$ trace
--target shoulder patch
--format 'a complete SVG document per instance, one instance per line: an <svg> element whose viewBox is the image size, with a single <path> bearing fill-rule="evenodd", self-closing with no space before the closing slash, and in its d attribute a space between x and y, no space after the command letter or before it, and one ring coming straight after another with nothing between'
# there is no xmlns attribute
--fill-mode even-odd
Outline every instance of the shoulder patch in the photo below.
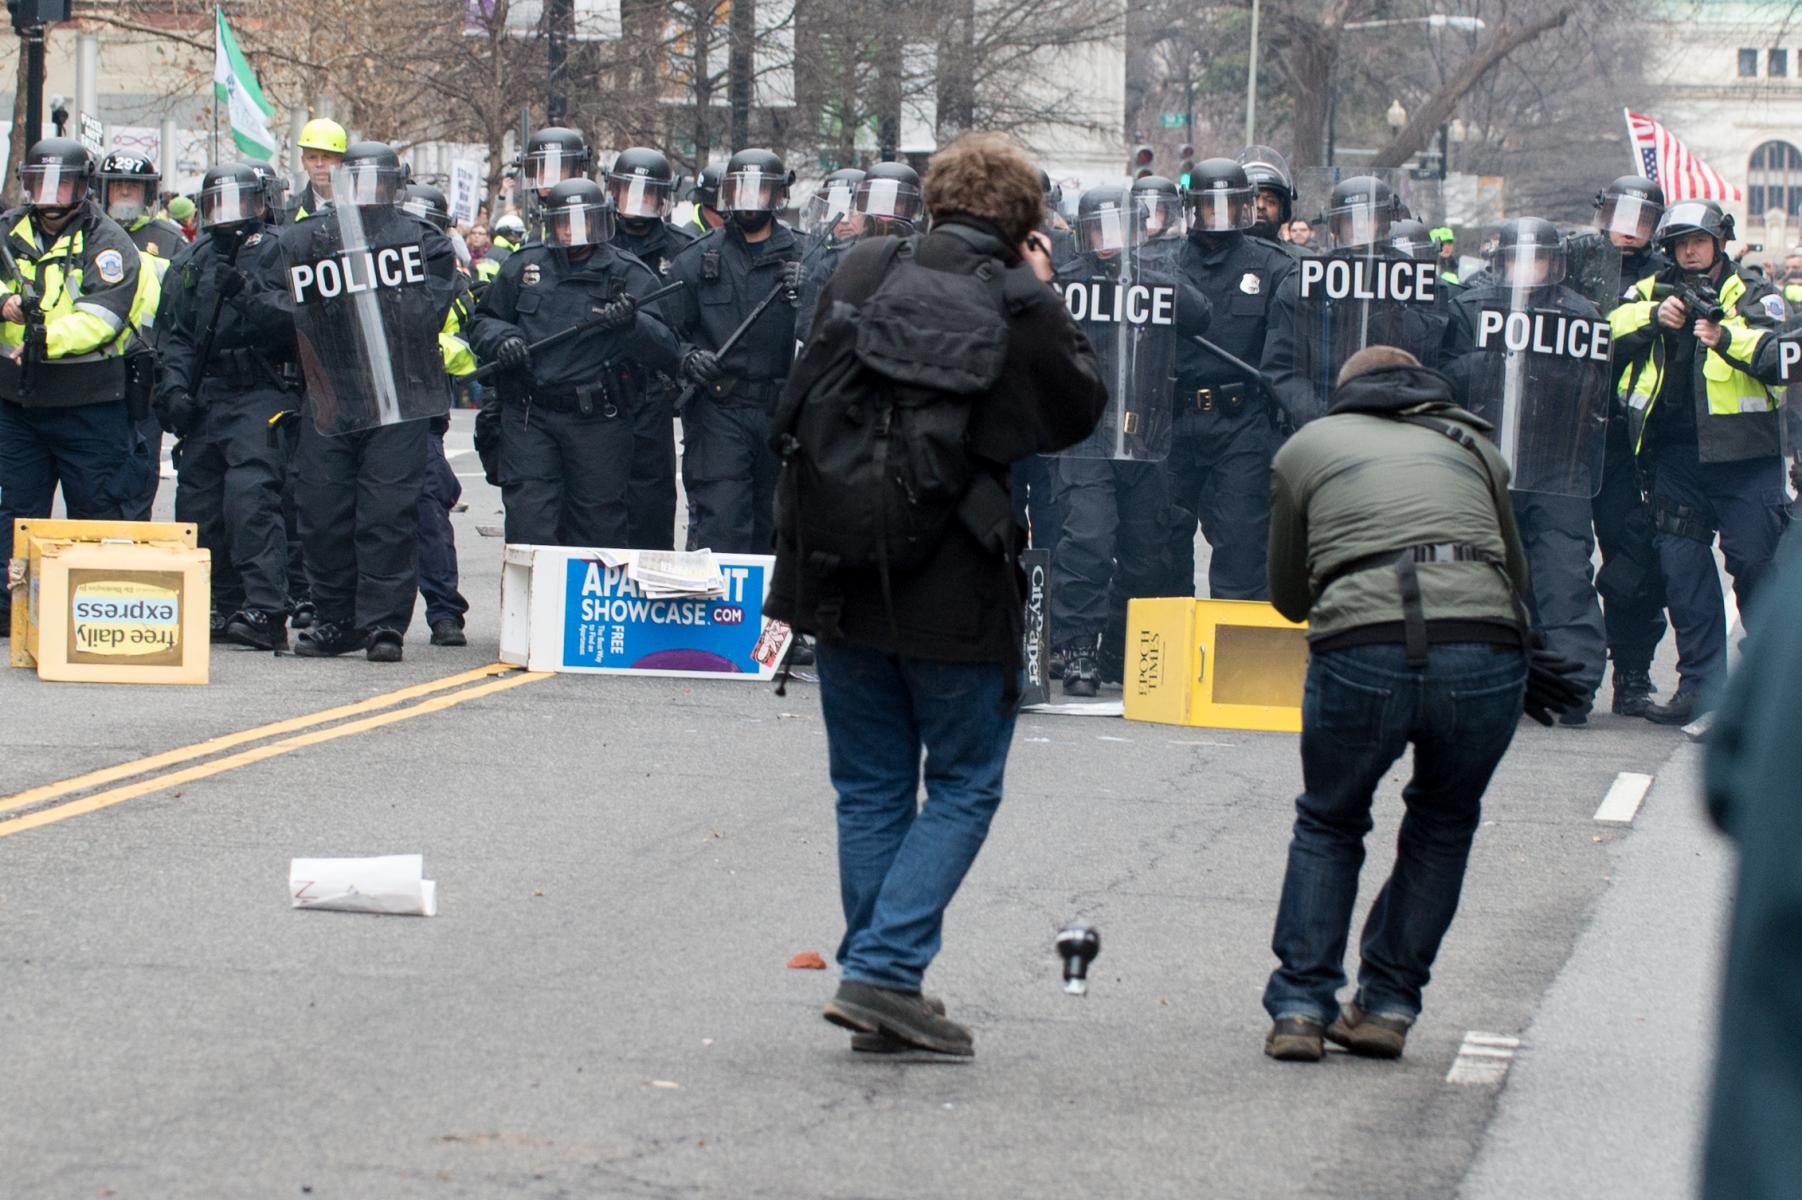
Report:
<svg viewBox="0 0 1802 1200"><path fill-rule="evenodd" d="M1774 320L1781 321L1785 319L1786 312L1785 303L1781 295L1773 293L1763 297L1761 303L1767 315Z"/></svg>
<svg viewBox="0 0 1802 1200"><path fill-rule="evenodd" d="M117 284L125 278L125 271L122 253L116 249L104 249L95 256L95 269L103 281L110 284Z"/></svg>

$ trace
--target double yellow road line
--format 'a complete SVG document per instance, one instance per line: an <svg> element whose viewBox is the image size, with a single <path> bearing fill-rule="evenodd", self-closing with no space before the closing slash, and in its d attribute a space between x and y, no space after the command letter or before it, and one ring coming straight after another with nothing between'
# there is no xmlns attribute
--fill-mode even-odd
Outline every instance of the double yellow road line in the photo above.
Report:
<svg viewBox="0 0 1802 1200"><path fill-rule="evenodd" d="M0 837L5 837L277 757L298 750L447 709L463 703L549 677L548 673L525 672L506 664L493 665L393 691L358 702L248 729L95 771L0 798ZM222 753L243 745L251 748L228 754Z"/></svg>

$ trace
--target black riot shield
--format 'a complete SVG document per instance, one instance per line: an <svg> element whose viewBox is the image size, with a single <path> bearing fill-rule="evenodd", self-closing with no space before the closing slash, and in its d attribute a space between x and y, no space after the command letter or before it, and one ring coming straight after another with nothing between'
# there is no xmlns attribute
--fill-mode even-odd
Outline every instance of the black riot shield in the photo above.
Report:
<svg viewBox="0 0 1802 1200"><path fill-rule="evenodd" d="M1107 409L1091 436L1062 452L1063 456L1125 460L1158 461L1167 457L1173 439L1178 287L1173 256L1155 243L1081 251L1059 268L1054 282L1072 318L1085 333L1094 350L1111 398Z"/></svg>
<svg viewBox="0 0 1802 1200"><path fill-rule="evenodd" d="M299 357L306 380L307 402L317 429L328 436L447 414L451 395L438 338L451 285L428 275L421 223L391 206L363 206L334 203L325 213L288 231L287 290L293 309Z"/></svg>
<svg viewBox="0 0 1802 1200"><path fill-rule="evenodd" d="M1512 491L1587 498L1599 492L1606 446L1606 428L1613 385L1611 336L1607 314L1572 285L1578 280L1525 281L1518 288L1506 276L1529 268L1511 265L1497 282L1468 291L1456 301L1455 325L1444 366L1457 385L1462 404L1494 426L1493 437L1511 469ZM1601 261L1586 262L1583 283L1603 295L1619 294L1618 267L1610 280Z"/></svg>

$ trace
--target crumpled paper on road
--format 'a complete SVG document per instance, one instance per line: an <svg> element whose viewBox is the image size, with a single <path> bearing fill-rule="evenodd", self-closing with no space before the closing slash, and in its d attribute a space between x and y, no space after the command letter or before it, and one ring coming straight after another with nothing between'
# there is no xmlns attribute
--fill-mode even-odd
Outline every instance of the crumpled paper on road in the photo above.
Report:
<svg viewBox="0 0 1802 1200"><path fill-rule="evenodd" d="M357 858L296 858L291 860L289 889L293 907L393 915L436 916L435 881L423 879L423 855L413 854Z"/></svg>

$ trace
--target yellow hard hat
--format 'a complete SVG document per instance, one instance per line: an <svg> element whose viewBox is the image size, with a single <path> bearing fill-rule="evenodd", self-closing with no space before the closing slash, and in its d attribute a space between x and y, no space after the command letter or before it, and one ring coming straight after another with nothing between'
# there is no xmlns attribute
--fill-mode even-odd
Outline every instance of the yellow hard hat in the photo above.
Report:
<svg viewBox="0 0 1802 1200"><path fill-rule="evenodd" d="M316 118L307 122L302 128L298 142L301 149L311 149L344 155L347 149L348 141L345 129L334 121L327 118Z"/></svg>

